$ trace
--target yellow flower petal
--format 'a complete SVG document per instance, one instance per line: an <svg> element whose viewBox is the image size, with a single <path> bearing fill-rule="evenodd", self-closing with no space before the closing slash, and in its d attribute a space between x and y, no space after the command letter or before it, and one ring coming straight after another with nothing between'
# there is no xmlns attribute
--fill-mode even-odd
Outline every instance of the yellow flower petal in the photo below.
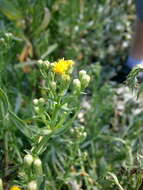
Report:
<svg viewBox="0 0 143 190"><path fill-rule="evenodd" d="M74 64L75 63L71 60L67 60L62 59L58 60L58 61L54 63L53 71L56 73L63 75L69 71L70 69Z"/></svg>
<svg viewBox="0 0 143 190"><path fill-rule="evenodd" d="M9 189L12 190L23 190L19 187L17 186L13 186Z"/></svg>

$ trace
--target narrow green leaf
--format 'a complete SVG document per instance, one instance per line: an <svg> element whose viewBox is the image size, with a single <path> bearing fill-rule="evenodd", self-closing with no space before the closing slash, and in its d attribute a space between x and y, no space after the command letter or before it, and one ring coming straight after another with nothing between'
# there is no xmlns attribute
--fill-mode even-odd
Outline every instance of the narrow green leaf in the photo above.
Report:
<svg viewBox="0 0 143 190"><path fill-rule="evenodd" d="M19 19L20 21L22 17L20 11L13 5L15 4L11 2L6 0L0 0L0 12L2 12L8 19L18 21Z"/></svg>
<svg viewBox="0 0 143 190"><path fill-rule="evenodd" d="M44 59L45 58L55 50L58 46L57 44L52 44L54 45L49 46L47 50L41 57L41 59Z"/></svg>
<svg viewBox="0 0 143 190"><path fill-rule="evenodd" d="M35 145L35 148L33 150L33 154L37 153L35 154L40 155L47 149L47 143L53 134L54 133L49 133L49 135L43 136L43 137L39 143L39 145L38 143L36 147Z"/></svg>
<svg viewBox="0 0 143 190"><path fill-rule="evenodd" d="M4 118L8 112L9 106L9 104L7 96L1 88L0 89L0 120Z"/></svg>
<svg viewBox="0 0 143 190"><path fill-rule="evenodd" d="M124 190L124 189L120 184L118 180L118 179L114 173L108 172L108 173L113 179L115 183L118 187L120 190Z"/></svg>
<svg viewBox="0 0 143 190"><path fill-rule="evenodd" d="M14 112L9 111L10 117L11 122L13 123L15 127L27 137L30 139L31 139L32 135L32 129L31 131L29 127L28 129L28 126L17 116L13 113Z"/></svg>
<svg viewBox="0 0 143 190"><path fill-rule="evenodd" d="M43 176L43 180L39 188L39 190L46 190L46 181L45 176Z"/></svg>
<svg viewBox="0 0 143 190"><path fill-rule="evenodd" d="M51 14L49 9L47 8L48 7L44 8L44 14L45 12L43 20L41 24L38 28L36 32L37 33L38 33L44 30L45 28L46 30L46 26L47 27L49 23L51 18Z"/></svg>

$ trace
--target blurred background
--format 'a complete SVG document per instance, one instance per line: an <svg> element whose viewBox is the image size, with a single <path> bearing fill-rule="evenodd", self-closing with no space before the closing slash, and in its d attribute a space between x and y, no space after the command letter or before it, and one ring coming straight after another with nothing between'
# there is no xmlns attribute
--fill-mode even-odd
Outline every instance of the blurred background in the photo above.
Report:
<svg viewBox="0 0 143 190"><path fill-rule="evenodd" d="M88 68L92 65L98 62L102 66L103 72L102 76L106 80L110 80L120 69L127 58L132 36L132 28L135 18L135 8L132 0L128 0L124 2L120 0L115 1L109 0L98 0L100 1L92 0L88 1L82 0L25 0L27 1L19 0L1 0L0 3L0 54L1 64L0 68L1 76L1 82L10 86L14 84L17 85L17 81L14 81L18 71L19 78L23 81L21 86L28 90L28 86L30 87L30 81L27 86L26 83L34 77L35 67L31 66L35 60L42 59L47 59L51 61L64 57L66 58L76 60L78 68L86 67ZM6 78L11 76L13 80L8 82ZM23 65L19 63L26 63L27 67ZM20 67L20 65L23 71L16 69Z"/></svg>

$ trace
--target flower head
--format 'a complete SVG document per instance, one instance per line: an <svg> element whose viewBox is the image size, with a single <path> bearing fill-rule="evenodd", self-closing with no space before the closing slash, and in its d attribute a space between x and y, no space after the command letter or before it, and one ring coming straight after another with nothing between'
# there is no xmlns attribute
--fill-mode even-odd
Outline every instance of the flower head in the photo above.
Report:
<svg viewBox="0 0 143 190"><path fill-rule="evenodd" d="M12 190L23 190L19 187L17 186L13 186L9 189Z"/></svg>
<svg viewBox="0 0 143 190"><path fill-rule="evenodd" d="M53 67L53 71L56 73L61 74L59 75L64 75L69 72L72 67L74 64L75 63L71 60L64 60L64 57L63 59L59 59L58 61L54 63Z"/></svg>

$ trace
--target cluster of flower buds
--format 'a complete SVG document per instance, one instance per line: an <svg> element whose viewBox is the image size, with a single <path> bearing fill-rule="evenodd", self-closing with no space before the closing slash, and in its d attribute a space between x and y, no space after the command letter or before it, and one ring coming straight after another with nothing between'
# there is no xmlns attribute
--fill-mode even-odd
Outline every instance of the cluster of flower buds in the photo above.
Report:
<svg viewBox="0 0 143 190"><path fill-rule="evenodd" d="M8 47L9 42L12 40L13 36L13 34L11 33L5 33L3 37L0 37L0 41L1 45L5 45L3 46Z"/></svg>
<svg viewBox="0 0 143 190"><path fill-rule="evenodd" d="M49 69L50 63L49 61L38 60L38 64L41 68L45 69Z"/></svg>
<svg viewBox="0 0 143 190"><path fill-rule="evenodd" d="M40 99L35 99L33 100L33 104L36 106L40 104L40 103L44 104L42 103L46 103L45 102L44 98L38 98Z"/></svg>
<svg viewBox="0 0 143 190"><path fill-rule="evenodd" d="M81 141L85 140L86 136L87 138L87 133L85 131L85 127L83 126L77 126L79 127L71 128L71 130L70 130L72 135L77 136L75 137L79 140L77 141L83 142Z"/></svg>
<svg viewBox="0 0 143 190"><path fill-rule="evenodd" d="M87 160L88 154L87 152L83 152L83 159L86 160Z"/></svg>
<svg viewBox="0 0 143 190"><path fill-rule="evenodd" d="M39 105L43 105L45 103L45 99L43 98L38 98L40 99L35 99L33 100L34 108L35 112L38 113L40 109L39 106Z"/></svg>
<svg viewBox="0 0 143 190"><path fill-rule="evenodd" d="M5 33L5 37L9 39L13 37L13 34L11 33Z"/></svg>
<svg viewBox="0 0 143 190"><path fill-rule="evenodd" d="M26 172L27 172L31 171L31 168L34 173L34 176L39 177L37 176L42 176L43 173L42 164L41 160L38 158L34 158L32 155L28 154L24 157L24 165Z"/></svg>
<svg viewBox="0 0 143 190"><path fill-rule="evenodd" d="M83 89L85 89L88 85L90 81L90 77L86 72L85 70L81 70L80 72L79 70L79 79L74 79L73 82L73 89L74 93L78 93L79 92Z"/></svg>
<svg viewBox="0 0 143 190"><path fill-rule="evenodd" d="M90 81L90 77L86 72L85 70L81 70L80 72L79 70L79 77L81 84L82 88L86 88L88 85Z"/></svg>

